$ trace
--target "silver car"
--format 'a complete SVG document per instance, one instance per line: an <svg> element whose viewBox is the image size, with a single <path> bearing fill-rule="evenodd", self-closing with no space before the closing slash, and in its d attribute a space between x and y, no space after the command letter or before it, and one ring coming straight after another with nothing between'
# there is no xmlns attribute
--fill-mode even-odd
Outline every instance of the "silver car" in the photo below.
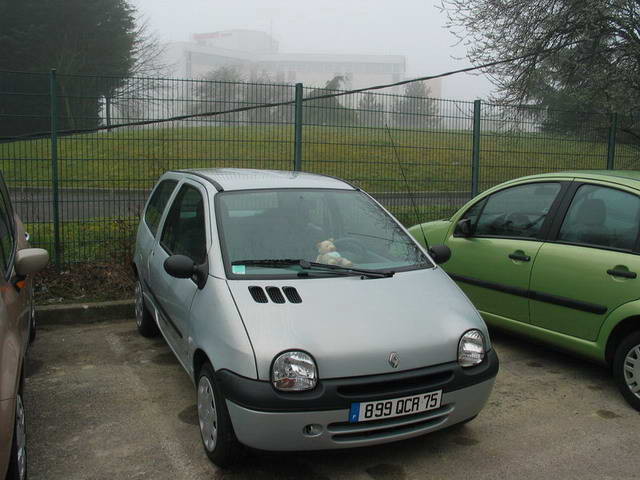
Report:
<svg viewBox="0 0 640 480"><path fill-rule="evenodd" d="M222 466L234 460L244 445L259 449L282 451L328 449L372 445L417 436L475 418L488 399L499 367L484 321L462 292L436 264L449 258L447 247L424 250L390 214L365 192L339 179L306 173L235 169L204 169L165 172L147 202L138 230L134 258L137 328L143 336L162 334L196 386L200 430L205 450L211 461Z"/></svg>

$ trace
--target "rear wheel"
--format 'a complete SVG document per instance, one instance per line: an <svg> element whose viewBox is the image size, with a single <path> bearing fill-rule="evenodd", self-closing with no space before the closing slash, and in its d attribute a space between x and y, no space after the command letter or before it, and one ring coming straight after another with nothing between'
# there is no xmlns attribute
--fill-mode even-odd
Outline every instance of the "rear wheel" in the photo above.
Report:
<svg viewBox="0 0 640 480"><path fill-rule="evenodd" d="M613 371L616 382L619 389L626 400L633 408L640 411L640 331L636 331L624 339L617 347L613 364Z"/></svg>
<svg viewBox="0 0 640 480"><path fill-rule="evenodd" d="M16 404L15 421L12 447L10 454L9 465L6 480L25 480L27 477L27 462L26 439L26 423L25 412L21 393L17 393Z"/></svg>
<svg viewBox="0 0 640 480"><path fill-rule="evenodd" d="M159 335L159 330L153 317L146 307L143 294L142 286L140 280L137 280L135 286L135 313L137 329L142 336L150 338Z"/></svg>
<svg viewBox="0 0 640 480"><path fill-rule="evenodd" d="M243 449L236 438L224 398L215 381L213 370L210 364L206 362L198 373L197 392L197 405L200 431L203 444L206 454L212 462L220 467L228 466L238 459L242 453Z"/></svg>

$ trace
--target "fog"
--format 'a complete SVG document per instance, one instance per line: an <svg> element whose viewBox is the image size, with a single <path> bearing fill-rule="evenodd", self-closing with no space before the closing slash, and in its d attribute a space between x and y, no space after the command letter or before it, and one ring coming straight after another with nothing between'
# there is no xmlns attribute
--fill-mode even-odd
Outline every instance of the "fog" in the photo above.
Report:
<svg viewBox="0 0 640 480"><path fill-rule="evenodd" d="M271 34L279 43L281 53L333 53L402 55L407 58L407 78L436 74L470 66L465 56L466 51L445 27L446 15L437 8L441 2L433 0L329 0L314 2L299 0L241 0L226 2L211 0L128 0L147 21L151 29L163 42L188 41L192 34L237 29L259 30ZM442 79L442 98L470 100L487 97L494 88L484 75L460 74Z"/></svg>

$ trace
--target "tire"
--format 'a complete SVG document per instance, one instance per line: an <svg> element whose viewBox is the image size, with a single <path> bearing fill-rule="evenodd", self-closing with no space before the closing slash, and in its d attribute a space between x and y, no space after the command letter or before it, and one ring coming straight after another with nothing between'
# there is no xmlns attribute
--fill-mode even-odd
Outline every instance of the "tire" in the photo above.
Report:
<svg viewBox="0 0 640 480"><path fill-rule="evenodd" d="M136 325L139 333L144 337L151 338L158 336L159 330L155 320L145 305L142 287L140 280L137 280L135 286L135 309Z"/></svg>
<svg viewBox="0 0 640 480"><path fill-rule="evenodd" d="M26 423L24 406L22 399L22 394L18 393L16 400L16 408L13 439L10 455L9 464L6 480L27 480L27 474Z"/></svg>
<svg viewBox="0 0 640 480"><path fill-rule="evenodd" d="M613 368L613 372L616 383L625 400L636 410L640 411L640 331L636 331L625 338L618 346L614 357Z"/></svg>
<svg viewBox="0 0 640 480"><path fill-rule="evenodd" d="M240 458L244 450L235 435L224 397L218 388L212 366L208 363L204 363L197 376L197 390L196 395L200 433L205 452L211 461L218 466L223 468L232 464Z"/></svg>

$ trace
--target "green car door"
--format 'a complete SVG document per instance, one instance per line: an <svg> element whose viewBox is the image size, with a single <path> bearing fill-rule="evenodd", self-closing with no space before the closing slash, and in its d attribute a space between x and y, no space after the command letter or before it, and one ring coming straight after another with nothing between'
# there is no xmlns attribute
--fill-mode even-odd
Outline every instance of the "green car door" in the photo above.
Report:
<svg viewBox="0 0 640 480"><path fill-rule="evenodd" d="M587 340L595 341L601 326L609 313L622 304L640 298L640 256L638 252L638 232L640 224L640 198L635 190L600 182L581 183L575 182L565 201L566 215L558 218L551 229L549 242L543 245L533 266L530 289L531 323L542 328Z"/></svg>
<svg viewBox="0 0 640 480"><path fill-rule="evenodd" d="M457 282L477 308L490 323L501 318L529 323L529 306L528 293L531 270L551 220L549 213L559 197L563 183L546 181L522 184L505 188L481 198L461 215L456 215L453 220L456 224L446 241L452 252L451 258L444 266L448 274ZM463 229L460 220L467 224Z"/></svg>

